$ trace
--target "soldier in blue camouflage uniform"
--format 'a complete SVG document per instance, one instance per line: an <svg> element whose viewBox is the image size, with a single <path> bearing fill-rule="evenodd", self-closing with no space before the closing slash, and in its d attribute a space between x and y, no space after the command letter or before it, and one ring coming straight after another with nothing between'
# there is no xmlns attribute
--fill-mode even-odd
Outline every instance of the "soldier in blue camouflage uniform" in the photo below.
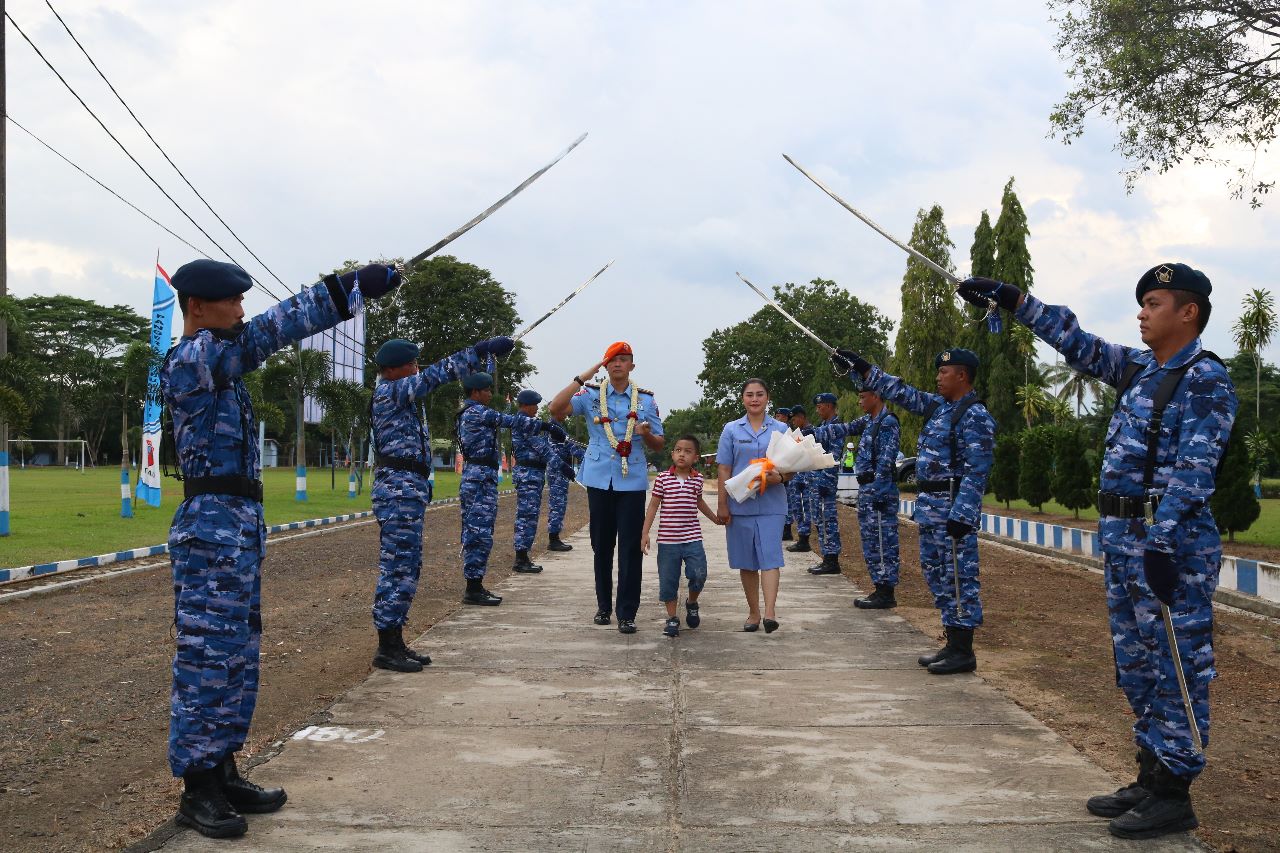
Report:
<svg viewBox="0 0 1280 853"><path fill-rule="evenodd" d="M844 453L845 425L838 420L836 409L837 399L833 393L825 392L815 396L812 401L820 425L812 430L815 440L838 461L836 466L807 473L808 509L812 525L817 527L822 555L822 561L808 570L812 575L841 574L839 561L842 545L839 529L836 499L839 470L838 464Z"/></svg>
<svg viewBox="0 0 1280 853"><path fill-rule="evenodd" d="M1099 494L1099 536L1104 555L1107 598L1117 678L1134 714L1139 770L1137 781L1111 794L1091 798L1086 807L1095 815L1112 818L1109 831L1122 838L1149 838L1197 827L1188 789L1206 763L1193 735L1192 724L1206 747L1209 735L1209 683L1214 677L1212 597L1218 583L1222 543L1208 503L1239 404L1227 371L1216 357L1203 350L1200 338L1211 313L1211 283L1202 272L1172 261L1149 269L1137 283L1139 331L1147 350L1113 344L1082 330L1070 309L1045 304L1012 286L985 279L971 279L961 285L961 295L977 304L998 303L1064 355L1070 366L1120 389L1104 447ZM1187 718L1173 656L1178 654L1195 718ZM1158 423L1153 416L1155 401L1168 376L1168 402ZM1176 652L1165 629L1165 608L1175 629ZM1154 424L1154 458L1149 459L1148 428Z"/></svg>
<svg viewBox="0 0 1280 853"><path fill-rule="evenodd" d="M797 541L786 549L791 552L811 552L809 541L811 526L808 508L808 486L811 472L797 472L785 484L788 503L788 511L794 522ZM794 429L804 430L808 426L806 409L802 404L790 407L790 426Z"/></svg>
<svg viewBox="0 0 1280 853"><path fill-rule="evenodd" d="M848 435L859 436L853 468L858 484L857 512L863 553L874 588L872 595L855 600L855 606L865 609L882 609L896 607L895 591L899 576L898 491L896 480L896 461L899 449L900 426L896 417L887 410L881 397L872 389L863 386L859 392L859 403L865 414L852 422L835 424L817 430L842 438Z"/></svg>
<svg viewBox="0 0 1280 853"><path fill-rule="evenodd" d="M260 571L266 548L256 424L243 377L284 346L330 328L351 317L349 299L358 279L364 297L377 297L398 286L401 276L391 267L376 265L325 279L243 324L242 294L253 286L249 275L237 266L210 260L197 260L180 267L171 278L184 316L184 335L167 355L160 373L165 403L173 418L174 442L186 497L176 511L169 537L175 596L176 653L174 658L168 757L172 773L185 781L176 821L211 837L237 837L248 829L242 814L278 810L287 799L283 789L263 789L240 777L233 757L246 740L257 697L261 624Z"/></svg>
<svg viewBox="0 0 1280 853"><path fill-rule="evenodd" d="M542 566L532 562L528 553L534 541L538 525L546 474L554 467L564 474L564 464L547 436L541 432L531 434L513 430L511 436L514 459L513 480L517 501L514 529L514 547L516 555L513 571L520 573L537 573L542 571ZM536 417L541 395L529 388L518 392L516 403L521 413L529 417Z"/></svg>
<svg viewBox="0 0 1280 853"><path fill-rule="evenodd" d="M482 586L493 541L493 532L497 511L497 488L500 459L498 432L502 428L529 434L542 430L562 439L566 434L558 424L538 420L522 414L503 414L489 407L492 396L493 377L485 372L476 372L462 379L468 396L456 418L457 439L465 462L459 488L462 529L463 570L467 586L462 600L464 604L496 606L503 600Z"/></svg>
<svg viewBox="0 0 1280 853"><path fill-rule="evenodd" d="M794 520L791 509L791 497L790 482L785 482L784 486L788 499L783 531L782 541L793 541L793 526ZM775 410L773 417L785 425L789 429L791 425L791 409L787 407L780 407Z"/></svg>
<svg viewBox="0 0 1280 853"><path fill-rule="evenodd" d="M405 644L402 631L417 588L421 568L423 517L430 498L432 466L429 431L418 409L421 400L438 387L477 371L488 354L505 354L512 346L509 338L495 338L460 351L420 370L417 362L419 347L408 340L394 339L383 344L374 356L381 377L373 392L370 409L376 464L371 507L380 526L379 578L376 585L372 614L379 645L373 661L374 667L415 673L431 662L429 656L416 653Z"/></svg>
<svg viewBox="0 0 1280 853"><path fill-rule="evenodd" d="M838 369L849 369L863 377L867 388L925 418L918 441L916 469L919 490L914 517L919 526L921 566L947 635L947 644L935 654L921 656L918 662L934 675L974 671L973 632L983 621L979 579L978 527L980 523L982 498L993 461L995 422L972 388L979 364L976 354L966 349L949 349L935 357L937 394L925 393L888 374L851 351L839 350L831 356Z"/></svg>
<svg viewBox="0 0 1280 853"><path fill-rule="evenodd" d="M585 447L570 439L560 443L552 443L564 466L550 466L547 471L548 501L548 550L556 552L570 551L574 548L560 538L567 509L569 485L576 477L574 473L574 463L582 460L585 455Z"/></svg>

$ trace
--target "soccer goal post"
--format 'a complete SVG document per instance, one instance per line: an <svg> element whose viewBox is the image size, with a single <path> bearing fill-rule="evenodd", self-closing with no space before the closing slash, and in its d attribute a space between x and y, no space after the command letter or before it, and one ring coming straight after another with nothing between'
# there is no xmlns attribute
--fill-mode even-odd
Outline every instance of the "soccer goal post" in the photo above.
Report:
<svg viewBox="0 0 1280 853"><path fill-rule="evenodd" d="M87 455L87 439L9 439L10 465L21 468L25 468L29 465L43 467L72 467L84 472ZM70 455L66 455L65 447L63 454L64 458L60 459L57 445L70 446L74 448ZM51 451L42 452L32 445L55 445Z"/></svg>

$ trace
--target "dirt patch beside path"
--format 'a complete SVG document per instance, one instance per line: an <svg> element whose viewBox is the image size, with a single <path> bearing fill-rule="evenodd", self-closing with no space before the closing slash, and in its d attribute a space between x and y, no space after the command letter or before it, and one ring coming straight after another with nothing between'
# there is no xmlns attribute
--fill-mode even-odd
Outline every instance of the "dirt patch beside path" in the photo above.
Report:
<svg viewBox="0 0 1280 853"><path fill-rule="evenodd" d="M161 568L0 605L0 686L0 850L63 851L115 849L146 836L174 812L182 784L170 776L166 761L173 597L169 571ZM368 674L376 642L369 612L377 573L378 527L372 523L270 545L263 569L263 623L261 688L250 740L242 759L295 729ZM447 504L426 514L422 580L405 634L410 640L460 606L462 588L458 508ZM509 575L515 497L500 498L490 578L496 583ZM572 487L564 535L587 523L586 492ZM535 554L546 546L545 531L536 542Z"/></svg>

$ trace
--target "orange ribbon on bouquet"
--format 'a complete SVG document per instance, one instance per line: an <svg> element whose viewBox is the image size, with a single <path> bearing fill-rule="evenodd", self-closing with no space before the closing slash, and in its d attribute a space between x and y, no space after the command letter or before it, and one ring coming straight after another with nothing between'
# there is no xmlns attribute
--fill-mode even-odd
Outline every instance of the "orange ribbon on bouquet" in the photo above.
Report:
<svg viewBox="0 0 1280 853"><path fill-rule="evenodd" d="M774 462L766 457L751 460L751 464L757 464L761 465L761 470L758 476L752 478L749 485L758 481L760 485L758 495L763 495L767 487L767 475L776 469Z"/></svg>

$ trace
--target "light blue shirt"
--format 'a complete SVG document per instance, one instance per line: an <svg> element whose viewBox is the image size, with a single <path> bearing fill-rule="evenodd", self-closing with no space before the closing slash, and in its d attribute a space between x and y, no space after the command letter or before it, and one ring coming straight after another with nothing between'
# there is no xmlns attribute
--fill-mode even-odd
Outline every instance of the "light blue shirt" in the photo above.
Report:
<svg viewBox="0 0 1280 853"><path fill-rule="evenodd" d="M627 428L627 416L630 411L630 391L617 392L607 380L603 387L609 390L606 402L611 424L599 424L593 420L600 415L600 389L591 385L585 386L572 397L572 413L584 416L588 427L589 441L577 480L586 487L622 491L645 491L648 485L647 460L642 437L638 431L639 422L649 422L653 436L663 436L663 426L656 402L651 392L642 390L638 393L636 430L633 435L626 477L622 471L622 459L609 443L604 430L610 427L618 441L624 440Z"/></svg>
<svg viewBox="0 0 1280 853"><path fill-rule="evenodd" d="M765 457L772 432L787 432L788 426L766 415L760 431L754 431L745 415L739 419L728 423L724 426L719 441L716 458L717 464L731 466L733 475L740 473L751 464L751 460ZM781 485L768 486L764 493L741 503L727 495L731 515L785 515L787 510L787 490Z"/></svg>

